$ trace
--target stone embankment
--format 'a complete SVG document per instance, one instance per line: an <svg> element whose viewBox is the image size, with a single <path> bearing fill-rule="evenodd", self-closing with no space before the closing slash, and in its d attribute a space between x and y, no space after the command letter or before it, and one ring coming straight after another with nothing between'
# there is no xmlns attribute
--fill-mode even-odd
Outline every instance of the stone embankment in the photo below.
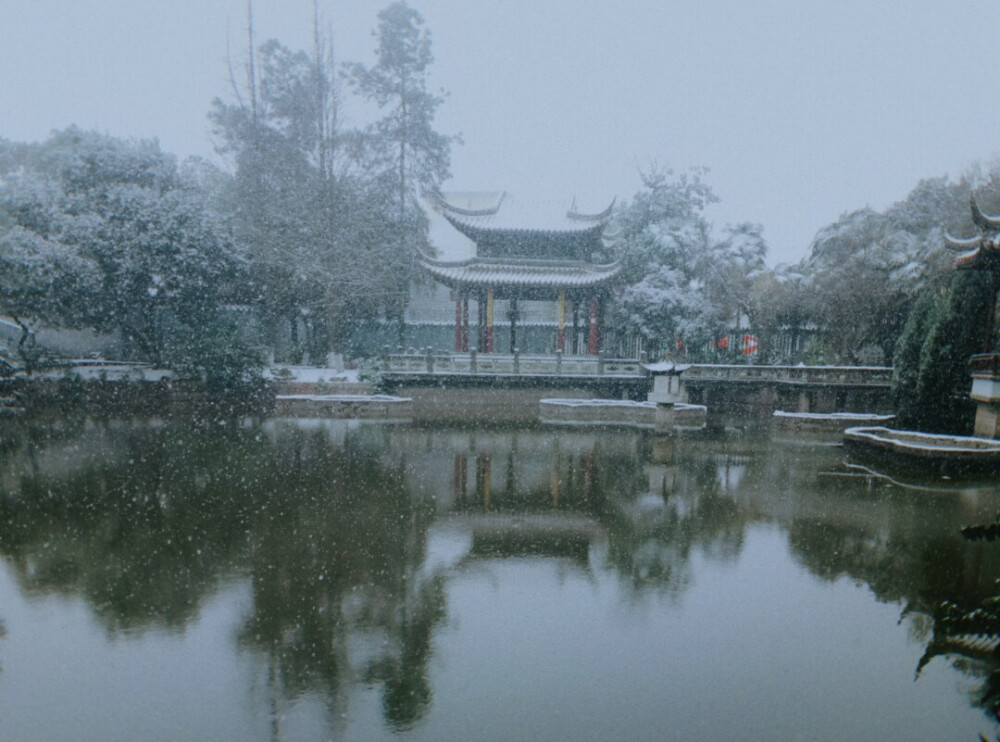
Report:
<svg viewBox="0 0 1000 742"><path fill-rule="evenodd" d="M657 429L657 404L653 402L640 402L627 400L547 398L540 400L539 420L543 423L569 425L605 425ZM677 403L669 406L671 413L671 427L703 427L706 422L707 408L701 405Z"/></svg>

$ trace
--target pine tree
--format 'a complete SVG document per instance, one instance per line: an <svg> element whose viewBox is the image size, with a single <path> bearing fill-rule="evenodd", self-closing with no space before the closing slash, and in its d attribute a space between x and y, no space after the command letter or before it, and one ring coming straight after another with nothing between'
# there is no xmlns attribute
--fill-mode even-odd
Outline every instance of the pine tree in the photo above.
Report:
<svg viewBox="0 0 1000 742"><path fill-rule="evenodd" d="M384 173L390 174L396 186L400 221L404 222L409 202L419 189L434 190L450 175L450 146L458 138L437 133L433 125L436 110L444 101L444 96L434 94L427 89L427 69L433 61L430 32L423 27L423 17L403 1L398 0L379 13L377 60L372 68L356 63L347 66L347 80L363 97L377 104L385 115L365 130L364 143L373 161L382 165Z"/></svg>
<svg viewBox="0 0 1000 742"><path fill-rule="evenodd" d="M423 192L435 192L450 175L450 148L461 138L438 133L434 127L434 117L445 96L427 90L427 70L433 60L430 35L420 14L400 0L378 13L376 64L370 67L357 63L346 65L346 80L364 98L375 103L384 113L383 117L355 135L355 150L385 189L394 191L395 216L388 226L392 233L383 232L383 240L396 248L384 265L395 278L400 289L396 306L388 309L401 325L409 283L414 271L414 246L426 243L426 220L416 198Z"/></svg>

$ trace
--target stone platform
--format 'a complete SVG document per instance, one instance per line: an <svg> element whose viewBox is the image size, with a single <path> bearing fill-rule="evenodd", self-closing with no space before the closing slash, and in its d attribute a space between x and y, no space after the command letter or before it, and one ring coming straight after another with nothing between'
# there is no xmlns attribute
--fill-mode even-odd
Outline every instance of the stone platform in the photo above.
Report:
<svg viewBox="0 0 1000 742"><path fill-rule="evenodd" d="M976 355L971 358L972 376L972 387L970 396L977 404L974 431L976 436L993 439L1000 439L1000 354L991 353Z"/></svg>
<svg viewBox="0 0 1000 742"><path fill-rule="evenodd" d="M539 402L539 419L541 423L572 425L599 425L635 427L655 430L664 423L658 419L658 405L654 402L638 402L626 400L545 398ZM660 405L660 415L662 419L664 406L668 408L672 427L701 427L705 425L707 408L702 405L678 403L673 405Z"/></svg>
<svg viewBox="0 0 1000 742"><path fill-rule="evenodd" d="M323 395L294 394L290 395L276 395L275 400L274 415L288 417L316 417L407 420L412 416L412 407L410 398L385 395Z"/></svg>

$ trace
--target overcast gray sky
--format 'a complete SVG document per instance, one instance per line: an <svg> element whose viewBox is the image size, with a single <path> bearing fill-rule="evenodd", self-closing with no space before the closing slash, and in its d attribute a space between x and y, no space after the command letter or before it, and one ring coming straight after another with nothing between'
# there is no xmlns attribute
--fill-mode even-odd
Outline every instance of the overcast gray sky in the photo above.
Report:
<svg viewBox="0 0 1000 742"><path fill-rule="evenodd" d="M509 190L523 197L576 201L581 208L602 208L614 196L627 200L641 186L637 171L654 161L677 170L692 166L710 167L708 180L723 202L709 215L717 223L751 221L763 223L774 263L803 258L815 232L844 212L868 205L880 209L904 197L920 178L960 173L976 160L990 160L1000 149L1000 4L995 0L843 0L824 2L793 0L411 0L433 34L432 84L451 92L437 119L439 131L462 134L465 144L454 149L451 189ZM227 37L235 60L243 59L246 0L0 0L0 138L34 142L71 123L120 136L157 137L168 152L215 157L206 114L213 97L227 94ZM320 14L332 30L339 60L372 62L377 11L388 2L319 0ZM254 0L257 40L273 37L294 48L309 48L313 0Z"/></svg>

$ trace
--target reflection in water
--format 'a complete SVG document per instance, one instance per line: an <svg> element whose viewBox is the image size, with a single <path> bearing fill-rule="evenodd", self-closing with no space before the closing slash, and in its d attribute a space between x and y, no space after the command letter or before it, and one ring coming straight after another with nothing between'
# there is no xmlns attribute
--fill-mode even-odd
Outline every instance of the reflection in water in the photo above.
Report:
<svg viewBox="0 0 1000 742"><path fill-rule="evenodd" d="M113 425L86 430L86 437L38 450L28 445L6 470L14 492L0 501L0 546L25 594L58 593L83 595L109 632L136 632L152 627L184 628L224 578L247 574L253 587L253 609L239 635L239 645L267 656L269 675L285 700L320 691L335 711L347 674L343 637L350 626L383 632L392 641L368 660L371 679L386 684L386 716L401 724L418 717L422 706L411 699L429 696L420 663L426 661L429 632L444 613L440 579L423 580L418 574L431 510L410 498L397 467L380 464L377 450L361 437L350 437L335 447L325 430L291 426L278 430L237 427L217 429Z"/></svg>
<svg viewBox="0 0 1000 742"><path fill-rule="evenodd" d="M181 633L197 619L207 601L233 580L247 580L252 601L235 634L236 647L260 660L270 705L270 737L282 737L282 719L304 699L320 699L328 728L344 730L352 693L377 688L385 725L398 732L413 732L435 705L432 678L435 639L447 626L450 582L481 564L546 559L582 575L592 585L612 574L627 603L653 603L663 596L676 606L698 580L701 564L730 565L740 560L751 526L776 524L786 533L791 555L817 579L833 583L845 577L869 588L879 601L900 603L911 631L929 645L924 664L939 653L983 658L944 639L933 619L942 600L971 606L991 592L1000 564L994 548L963 542L957 529L997 507L996 491L911 495L889 481L875 477L841 476L840 449L827 445L769 444L766 433L735 430L657 438L635 431L458 430L326 421L289 421L218 425L77 421L60 428L26 428L0 452L0 552L27 599L55 594L82 598L109 635L139 638L151 630ZM964 673L989 673L987 665L955 662Z"/></svg>

